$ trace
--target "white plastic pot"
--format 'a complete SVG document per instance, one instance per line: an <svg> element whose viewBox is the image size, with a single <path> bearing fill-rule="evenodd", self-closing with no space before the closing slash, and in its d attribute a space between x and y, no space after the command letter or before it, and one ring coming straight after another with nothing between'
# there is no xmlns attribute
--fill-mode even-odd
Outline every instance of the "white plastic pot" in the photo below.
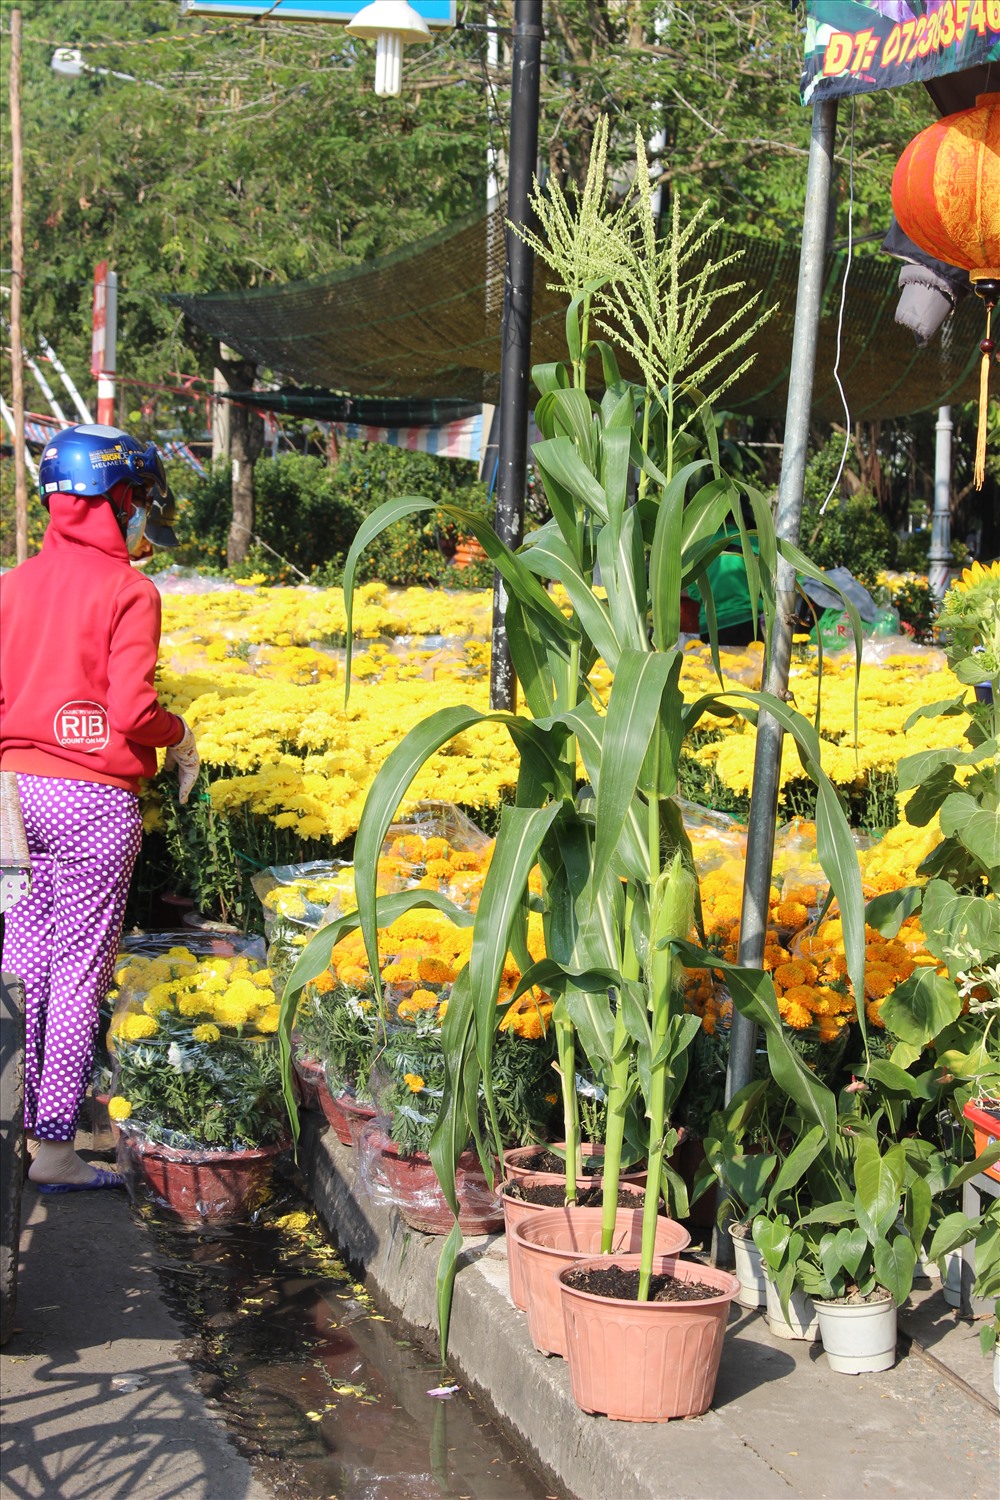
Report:
<svg viewBox="0 0 1000 1500"><path fill-rule="evenodd" d="M817 1341L819 1337L819 1320L813 1300L800 1290L793 1291L790 1298L787 1318L782 1307L778 1292L770 1278L765 1277L766 1301L766 1313L769 1329L774 1336L789 1340Z"/></svg>
<svg viewBox="0 0 1000 1500"><path fill-rule="evenodd" d="M766 1290L761 1253L754 1241L750 1237L742 1238L731 1236L735 1266L735 1272L741 1283L741 1290L736 1299L737 1303L744 1308L757 1309L766 1306Z"/></svg>
<svg viewBox="0 0 1000 1500"><path fill-rule="evenodd" d="M955 1250L947 1253L944 1259L943 1295L947 1304L952 1307L958 1309L961 1305L961 1285L962 1255L960 1250Z"/></svg>
<svg viewBox="0 0 1000 1500"><path fill-rule="evenodd" d="M816 1303L821 1338L830 1368L838 1373L851 1374L871 1373L891 1368L895 1362L897 1311L894 1300L887 1298L877 1302L852 1304L821 1301Z"/></svg>

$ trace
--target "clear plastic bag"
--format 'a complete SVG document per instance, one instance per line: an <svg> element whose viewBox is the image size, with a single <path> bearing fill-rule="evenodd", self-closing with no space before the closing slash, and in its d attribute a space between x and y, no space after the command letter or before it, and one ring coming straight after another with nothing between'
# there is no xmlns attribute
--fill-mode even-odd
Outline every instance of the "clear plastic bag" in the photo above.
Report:
<svg viewBox="0 0 1000 1500"><path fill-rule="evenodd" d="M441 891L464 909L475 910L494 843L455 805L447 802L423 801L390 826L379 860L379 891L389 893L424 885Z"/></svg>
<svg viewBox="0 0 1000 1500"><path fill-rule="evenodd" d="M733 859L745 860L747 828L728 815L678 798L684 827L691 841L696 866L701 876Z"/></svg>
<svg viewBox="0 0 1000 1500"><path fill-rule="evenodd" d="M376 1119L362 1129L357 1140L357 1184L373 1203L397 1210L410 1227L429 1234L442 1235L451 1232L454 1217L440 1186L428 1155L418 1152L405 1156L384 1128L387 1121ZM475 1152L466 1150L460 1158L456 1170L456 1183L459 1206L459 1224L464 1234L483 1234L497 1231L503 1225L503 1211L499 1193L499 1173L495 1171L493 1185L488 1181Z"/></svg>
<svg viewBox="0 0 1000 1500"><path fill-rule="evenodd" d="M326 860L270 867L252 877L251 883L262 904L266 939L269 945L275 940L276 929L280 927L287 942L294 933L309 935L325 923L355 906L353 866L347 862Z"/></svg>
<svg viewBox="0 0 1000 1500"><path fill-rule="evenodd" d="M921 645L902 634L869 636L862 645L862 665L886 665L923 675L931 672L944 671L947 667L947 658L940 648Z"/></svg>
<svg viewBox="0 0 1000 1500"><path fill-rule="evenodd" d="M113 1054L121 1043L185 1051L232 1036L244 1040L274 1037L279 1013L270 969L264 964L261 940L187 932L179 934L135 934L125 941L114 975L115 988L107 996L112 1013L108 1044Z"/></svg>

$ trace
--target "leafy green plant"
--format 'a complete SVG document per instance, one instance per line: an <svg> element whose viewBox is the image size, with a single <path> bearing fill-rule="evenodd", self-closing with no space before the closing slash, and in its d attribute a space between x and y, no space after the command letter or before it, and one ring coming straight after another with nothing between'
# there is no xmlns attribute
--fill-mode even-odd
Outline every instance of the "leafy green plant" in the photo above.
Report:
<svg viewBox="0 0 1000 1500"><path fill-rule="evenodd" d="M372 1055L370 1086L380 1114L389 1117L391 1136L403 1154L428 1151L436 1124L445 1086L445 1063L440 1025L431 1017L419 1017L415 1025L389 1028ZM551 1040L528 1040L504 1031L499 1037L493 1056L493 1099L501 1146L520 1146L544 1136L553 1113ZM480 1090L481 1128L486 1128L485 1091Z"/></svg>
<svg viewBox="0 0 1000 1500"><path fill-rule="evenodd" d="M1000 1158L1000 1143L970 1162L958 1162L950 1151L901 1128L914 1101L927 1095L926 1079L913 1078L892 1062L873 1060L864 1065L863 1074L836 1093L811 1071L789 1041L779 1015L771 976L733 965L681 943L676 950L689 964L722 969L736 1007L764 1031L771 1078L751 1085L732 1101L716 1138L705 1146L710 1165L753 1226L753 1236L785 1309L795 1287L820 1299L837 1297L856 1287L866 1295L880 1284L899 1304L910 1291L917 1255L927 1237L936 1201L956 1193L963 1183ZM751 1124L766 1115L779 1120L778 1150L752 1161L738 1149ZM981 1228L958 1215L966 1239ZM944 1253L942 1231L936 1231L930 1254Z"/></svg>
<svg viewBox="0 0 1000 1500"><path fill-rule="evenodd" d="M119 1038L115 1050L114 1091L131 1109L124 1119L155 1141L184 1148L240 1148L264 1145L280 1139L287 1129L280 1093L281 1076L279 1052L272 1040L219 1036L217 1027L202 1028L215 1034L213 1041L193 1038L190 1020L160 1013L156 1038L131 1042Z"/></svg>
<svg viewBox="0 0 1000 1500"><path fill-rule="evenodd" d="M324 1065L327 1082L333 1092L349 1088L361 1101L370 1102L369 1077L376 1051L379 1030L374 991L359 992L346 985L339 984L321 993L310 985L300 1002L296 1022L296 1027L306 1051Z"/></svg>
<svg viewBox="0 0 1000 1500"><path fill-rule="evenodd" d="M326 585L339 583L350 544L364 518L388 496L417 488L443 501L456 500L486 518L492 509L472 463L410 452L384 444L351 441L344 443L340 461L334 469L316 455L290 453L259 458L254 468L256 540L238 574L261 572L272 582L296 582L296 574ZM411 515L385 532L365 560L361 577L393 584L433 584L454 587L482 587L488 580L481 565L458 570L449 563L459 535L455 527ZM205 479L185 484L186 498L179 503L176 527L181 544L176 562L224 569L231 512L231 476L227 466L219 464Z"/></svg>
<svg viewBox="0 0 1000 1500"><path fill-rule="evenodd" d="M572 208L557 189L534 200L544 237L532 241L568 295L568 364L536 368L536 420L543 436L532 452L553 516L514 554L474 517L462 518L505 579L510 649L530 716L446 707L409 733L389 758L368 797L355 848L360 917L371 954L377 918L371 855L417 767L451 736L487 719L505 724L522 759L516 806L505 810L474 928L470 965L455 986L444 1027L446 1079L431 1152L445 1192L454 1200L454 1167L470 1136L483 1148L476 1101L483 1087L494 1140L498 1136L492 1072L499 1013L495 998L506 952L524 955L529 872L540 865L546 960L523 968L522 992L537 984L557 1000L553 1018L564 1094L568 1201L574 1200L579 1123L573 1082L578 1053L585 1056L608 1099L604 1161L608 1249L629 1104L637 1092L645 1103L648 1184L642 1295L646 1292L660 1183L684 1191L665 1163L678 1140L669 1118L684 1081L698 1018L684 1014L670 943L687 934L698 902L692 857L676 803L680 743L706 713L731 718L738 699L751 717L765 704L796 735L807 768L821 783L821 842L841 894L853 964L859 966L860 904L850 886L858 870L846 823L821 769L816 731L784 704L756 693L711 695L688 707L678 687L680 595L725 545L723 527L732 516L751 581L771 616L777 543L764 497L721 471L706 382L714 398L745 366L734 353L751 337L750 304L734 304L723 347L703 343L703 321L713 303L740 290L723 276L728 260L690 278L684 269L711 229L698 213L685 225L676 206L665 241L656 241L641 139L634 200L609 210L604 175L604 132L599 130L585 190ZM386 505L361 528L345 570L345 597L350 612L356 558L383 527L429 503L411 496ZM587 675L599 655L615 675L606 711L594 701ZM703 421L712 459L687 462L688 428ZM620 379L612 343L622 346L644 373L642 386ZM569 596L571 616L555 608L541 582L559 582ZM588 395L588 365L600 358L604 396ZM586 795L577 796L577 757L586 768ZM745 529L743 501L757 520L756 537ZM638 472L636 504L628 505L630 470Z"/></svg>
<svg viewBox="0 0 1000 1500"><path fill-rule="evenodd" d="M866 587L875 588L880 574L895 563L896 538L889 524L881 514L873 496L864 490L840 505L834 498L821 515L819 508L826 495L825 488L820 495L814 488L815 504L810 506L809 482L802 522L802 547L814 564L824 569L846 566Z"/></svg>
<svg viewBox="0 0 1000 1500"><path fill-rule="evenodd" d="M929 584L916 579L906 579L891 589L891 603L899 612L901 627L919 643L930 644L934 638L934 627L938 611L938 600Z"/></svg>

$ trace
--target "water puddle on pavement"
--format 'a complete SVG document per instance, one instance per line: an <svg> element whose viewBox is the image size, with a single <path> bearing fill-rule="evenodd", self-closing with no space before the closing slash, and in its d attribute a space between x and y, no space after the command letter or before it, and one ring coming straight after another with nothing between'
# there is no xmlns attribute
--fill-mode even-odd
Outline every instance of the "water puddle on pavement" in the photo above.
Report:
<svg viewBox="0 0 1000 1500"><path fill-rule="evenodd" d="M444 1399L427 1394L459 1383L437 1363L433 1349L413 1341L385 1317L338 1257L311 1210L300 1200L284 1200L260 1225L204 1234L144 1212L157 1248L156 1263L167 1298L189 1335L181 1349L204 1396L219 1409L238 1448L249 1458L262 1482L284 1500L544 1500L567 1500L533 1471L461 1387Z"/></svg>

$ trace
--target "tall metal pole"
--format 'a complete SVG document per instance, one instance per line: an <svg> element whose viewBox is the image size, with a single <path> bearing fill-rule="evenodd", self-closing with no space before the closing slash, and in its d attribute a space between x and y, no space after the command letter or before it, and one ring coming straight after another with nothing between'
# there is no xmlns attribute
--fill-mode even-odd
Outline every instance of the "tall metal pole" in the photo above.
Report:
<svg viewBox="0 0 1000 1500"><path fill-rule="evenodd" d="M830 213L830 193L837 112L836 99L814 105L784 439L784 447L775 525L778 536L794 544L799 542L810 415ZM741 966L760 967L763 961L772 868L783 730L774 718L763 711L759 716L746 857L738 959ZM779 557L776 580L776 612L767 661L764 689L783 700L787 694L795 602L795 570ZM727 1100L752 1079L757 1027L738 1013L733 1013L726 1087Z"/></svg>
<svg viewBox="0 0 1000 1500"><path fill-rule="evenodd" d="M532 299L534 260L533 252L508 228L506 234L506 257L500 400L499 462L495 527L498 537L514 549L523 539L523 507L527 457ZM534 221L528 201L537 158L542 18L542 0L515 0L508 176L507 215L511 223L529 225ZM506 591L499 574L494 575L490 700L493 709L514 709L516 685L505 625Z"/></svg>
<svg viewBox="0 0 1000 1500"><path fill-rule="evenodd" d="M11 13L11 44L9 89L11 132L12 184L11 213L12 244L11 311L12 397L14 423L15 523L15 546L17 563L25 561L28 553L27 490L25 455L25 418L22 337L22 297L24 274L23 239L23 165L21 119L21 11L15 8Z"/></svg>
<svg viewBox="0 0 1000 1500"><path fill-rule="evenodd" d="M950 406L939 407L936 428L934 505L929 563L929 583L938 600L942 599L948 585L951 556L950 540L951 510L952 433L953 429Z"/></svg>

